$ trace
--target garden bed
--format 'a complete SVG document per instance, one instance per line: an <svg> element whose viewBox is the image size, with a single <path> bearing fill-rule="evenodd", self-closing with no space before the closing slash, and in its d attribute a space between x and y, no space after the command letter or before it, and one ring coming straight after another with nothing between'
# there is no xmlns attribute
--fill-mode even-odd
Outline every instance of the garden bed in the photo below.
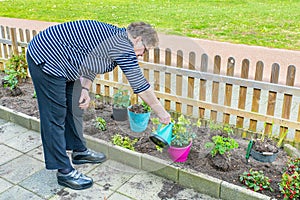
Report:
<svg viewBox="0 0 300 200"><path fill-rule="evenodd" d="M286 165L288 158L287 154L280 148L276 161L272 163L262 163L257 161L250 157L250 161L248 164L245 158L247 146L249 141L238 136L232 136L239 143L239 148L232 151L231 154L231 162L227 166L227 171L221 170L217 167L225 163L222 157L218 157L213 160L211 158L209 149L205 149L205 143L210 141L212 136L216 135L216 131L211 131L209 127L203 126L194 130L197 136L194 140L188 160L184 163L172 163L172 165L181 168L194 170L239 186L243 186L239 181L239 177L242 173L251 169L256 170L262 170L266 176L271 179L271 186L274 190L274 192L270 192L269 190L264 190L259 193L261 193L274 198L283 199L278 187L278 183L280 182L283 169ZM147 130L142 133L135 133L130 130L129 123L128 121L118 122L112 119L112 106L110 102L102 99L103 103L98 106L98 109L90 108L85 112L84 121L84 133L93 137L101 139L105 141L111 142L114 135L119 134L123 136L128 136L132 139L137 137L138 141L135 145L135 151L153 156L165 160L170 161L166 149L161 152L157 151L154 144L149 139L150 134L152 131L152 126L150 122ZM34 91L31 83L23 83L20 87L23 93L22 95L14 97L10 96L8 90L0 87L0 105L4 106L31 116L39 118L39 115L37 111L37 103L35 98L33 98ZM107 122L107 130L103 131L96 129L95 124L96 117L102 117ZM156 117L154 114L150 117Z"/></svg>

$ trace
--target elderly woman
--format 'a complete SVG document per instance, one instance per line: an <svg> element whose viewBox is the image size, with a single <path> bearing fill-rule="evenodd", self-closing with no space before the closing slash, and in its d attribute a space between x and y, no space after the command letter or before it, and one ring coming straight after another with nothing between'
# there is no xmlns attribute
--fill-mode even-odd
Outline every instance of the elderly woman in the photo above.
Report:
<svg viewBox="0 0 300 200"><path fill-rule="evenodd" d="M127 78L134 92L143 100L148 104L157 115L162 123L168 124L170 121L170 116L161 105L139 67L137 57L142 55L150 48L158 46L158 39L156 31L148 24L142 22L132 23L127 28L121 28L108 24L92 20L80 20L61 24L50 27L36 35L29 44L27 52L27 60L29 69L36 92L40 114L41 134L43 145L46 169L52 170L57 169L57 179L59 184L74 189L83 189L91 187L93 183L92 178L86 176L74 169L65 150L72 150L72 164L95 163L100 163L106 160L106 156L102 153L95 152L87 148L83 135L83 110L89 106L90 99L89 94L89 89L96 75L112 71L116 66L120 67Z"/></svg>

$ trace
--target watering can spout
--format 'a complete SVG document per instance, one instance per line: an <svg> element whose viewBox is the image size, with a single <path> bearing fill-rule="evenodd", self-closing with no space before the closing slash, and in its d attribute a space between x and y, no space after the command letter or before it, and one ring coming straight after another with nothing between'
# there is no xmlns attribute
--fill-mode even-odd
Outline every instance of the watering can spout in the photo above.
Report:
<svg viewBox="0 0 300 200"><path fill-rule="evenodd" d="M162 128L162 124L159 124L159 125L156 131L152 133L151 134L149 138L150 138L150 140L158 146L162 148L164 148L166 146L170 146L170 144L173 138L172 137L172 133L173 125L174 125L173 123L169 123L169 124L163 127Z"/></svg>

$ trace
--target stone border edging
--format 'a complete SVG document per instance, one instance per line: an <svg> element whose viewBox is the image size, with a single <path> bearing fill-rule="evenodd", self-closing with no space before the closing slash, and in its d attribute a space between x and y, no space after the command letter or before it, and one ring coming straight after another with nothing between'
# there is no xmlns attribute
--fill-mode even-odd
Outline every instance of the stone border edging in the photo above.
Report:
<svg viewBox="0 0 300 200"><path fill-rule="evenodd" d="M149 155L136 152L114 145L102 140L85 135L86 140L89 147L90 148L96 151L100 151L106 154L108 158L125 164L163 177L170 180L174 181L183 186L194 189L199 192L217 198L228 200L236 199L253 200L270 200L273 198L224 181L193 170L185 170L171 165L171 163L166 161ZM39 123L39 119L35 118L0 105L0 118L13 122L28 129L40 132Z"/></svg>

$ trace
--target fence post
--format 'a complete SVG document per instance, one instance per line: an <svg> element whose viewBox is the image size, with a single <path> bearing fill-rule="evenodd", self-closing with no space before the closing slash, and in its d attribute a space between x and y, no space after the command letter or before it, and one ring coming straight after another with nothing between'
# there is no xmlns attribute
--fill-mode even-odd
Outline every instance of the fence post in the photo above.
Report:
<svg viewBox="0 0 300 200"><path fill-rule="evenodd" d="M282 111L282 118L289 119L290 117L290 113L292 102L292 98L293 96L289 94L284 94L283 104ZM286 85L290 86L294 86L295 76L296 71L295 66L291 65L287 67L288 68L286 80ZM286 132L287 130L288 132L288 127L286 127L280 126L280 136Z"/></svg>
<svg viewBox="0 0 300 200"><path fill-rule="evenodd" d="M219 82L213 81L212 86L212 103L218 104L219 92ZM221 58L218 54L214 59L214 68L213 73L216 74L220 74L221 62ZM210 119L213 121L217 121L217 111L213 110L211 110L211 114Z"/></svg>
<svg viewBox="0 0 300 200"><path fill-rule="evenodd" d="M178 96L182 96L182 75L176 75L176 95ZM177 66L178 68L182 68L183 66L183 52L180 50L178 50L177 53ZM176 102L176 111L177 113L181 113L182 111L182 104L180 102Z"/></svg>
<svg viewBox="0 0 300 200"><path fill-rule="evenodd" d="M159 91L160 91L160 72L156 70L154 70L154 90ZM160 50L159 48L155 48L154 51L154 63L157 63L157 65L160 61Z"/></svg>
<svg viewBox="0 0 300 200"><path fill-rule="evenodd" d="M204 79L200 79L199 96L199 100L204 101L206 101L206 85L207 81ZM207 54L202 54L201 59L201 64L200 71L203 72L207 72L208 66L208 58ZM205 113L205 108L203 108L199 107L199 118L204 119Z"/></svg>
<svg viewBox="0 0 300 200"><path fill-rule="evenodd" d="M224 101L224 105L229 107L231 106L232 94L232 89L233 85L231 84L226 83L225 88L225 92L224 97L225 95ZM233 57L229 57L228 59L227 66L227 71L226 75L228 76L232 76L234 75L235 59ZM223 123L225 124L229 124L230 120L230 114L228 113L224 113L223 116Z"/></svg>
<svg viewBox="0 0 300 200"><path fill-rule="evenodd" d="M267 113L265 114L269 115L274 116L275 108L277 93L272 91L269 91L268 102L267 109ZM270 82L273 83L278 83L279 73L280 68L279 64L275 63L272 66L271 78ZM264 133L271 134L272 132L272 126L274 126L270 123L266 123Z"/></svg>
<svg viewBox="0 0 300 200"><path fill-rule="evenodd" d="M188 77L188 86L187 90L188 92L187 94L188 98L194 98L194 87L195 89L194 84L195 86L194 82L195 82L194 78L190 77ZM193 70L195 70L195 63L196 57L195 52L190 52L189 55L189 62L188 69ZM190 117L193 113L193 106L191 105L187 105L187 115L190 115Z"/></svg>
<svg viewBox="0 0 300 200"><path fill-rule="evenodd" d="M238 108L241 109L245 109L245 105L247 94L247 87L241 86L240 85L239 97ZM244 59L242 62L242 65L241 78L248 79L249 71L249 61L248 59ZM244 118L244 117L237 116L237 119L236 124L237 128L243 128Z"/></svg>
<svg viewBox="0 0 300 200"><path fill-rule="evenodd" d="M171 73L165 73L165 93L170 94L171 92ZM170 66L171 64L171 51L168 47L165 52L165 64ZM166 110L170 110L171 108L171 101L169 100L165 100L165 106L164 106Z"/></svg>
<svg viewBox="0 0 300 200"><path fill-rule="evenodd" d="M258 112L259 110L259 104L261 93L261 89L255 88L253 90L252 106L251 111L254 112ZM255 78L256 81L262 81L263 74L264 64L262 61L258 61L256 65ZM250 119L249 129L255 132L257 127L257 120Z"/></svg>
<svg viewBox="0 0 300 200"><path fill-rule="evenodd" d="M11 37L12 45L13 53L14 55L18 55L19 53L18 48L17 37L16 28L10 28Z"/></svg>

